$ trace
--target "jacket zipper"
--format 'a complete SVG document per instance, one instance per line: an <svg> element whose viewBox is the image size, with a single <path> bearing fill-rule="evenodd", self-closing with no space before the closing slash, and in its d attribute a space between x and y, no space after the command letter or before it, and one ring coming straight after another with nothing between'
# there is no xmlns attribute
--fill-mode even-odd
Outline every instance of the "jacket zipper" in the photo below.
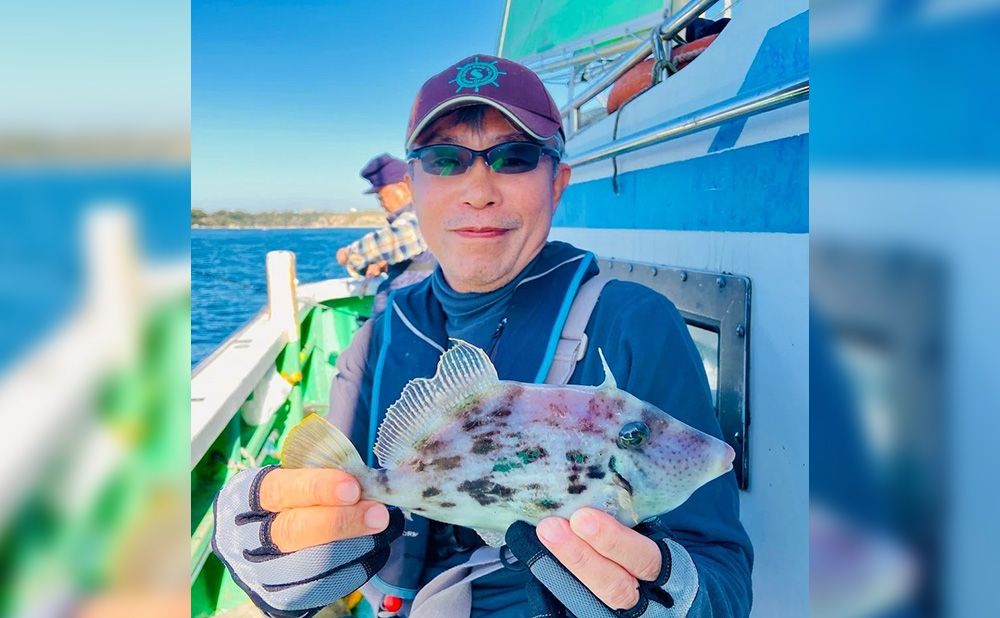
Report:
<svg viewBox="0 0 1000 618"><path fill-rule="evenodd" d="M492 360L498 345L499 339L505 328L507 321L507 317L503 316L491 338L490 344L487 353L490 359Z"/></svg>

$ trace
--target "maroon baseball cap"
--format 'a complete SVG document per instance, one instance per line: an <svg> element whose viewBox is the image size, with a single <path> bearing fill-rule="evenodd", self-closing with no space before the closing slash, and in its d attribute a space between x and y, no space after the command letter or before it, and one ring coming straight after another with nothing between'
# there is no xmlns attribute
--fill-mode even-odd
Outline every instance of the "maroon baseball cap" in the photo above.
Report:
<svg viewBox="0 0 1000 618"><path fill-rule="evenodd" d="M483 54L479 54L461 60L425 82L418 93L412 107L406 135L405 148L411 149L420 133L433 121L446 113L463 106L482 104L490 105L500 111L516 126L536 140L545 141L562 131L562 117L555 102L538 76L525 66L502 58Z"/></svg>

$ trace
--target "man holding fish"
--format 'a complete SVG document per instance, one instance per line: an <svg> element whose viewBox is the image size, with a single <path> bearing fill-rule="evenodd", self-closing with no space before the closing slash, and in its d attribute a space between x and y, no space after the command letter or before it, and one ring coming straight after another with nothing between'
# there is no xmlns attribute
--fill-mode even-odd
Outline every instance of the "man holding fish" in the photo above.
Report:
<svg viewBox="0 0 1000 618"><path fill-rule="evenodd" d="M423 236L441 265L426 281L391 295L385 313L364 326L340 360L331 395L330 423L313 415L288 434L280 467L245 471L228 483L217 498L214 548L239 584L263 610L274 616L306 616L360 587L381 616L567 616L588 617L747 616L751 605L752 547L739 519L731 449L722 441L701 362L680 315L666 298L637 284L601 279L592 254L562 242L547 242L553 214L571 173L562 162L563 138L560 111L537 76L520 64L481 54L463 60L425 82L414 103L407 132L408 182Z"/></svg>

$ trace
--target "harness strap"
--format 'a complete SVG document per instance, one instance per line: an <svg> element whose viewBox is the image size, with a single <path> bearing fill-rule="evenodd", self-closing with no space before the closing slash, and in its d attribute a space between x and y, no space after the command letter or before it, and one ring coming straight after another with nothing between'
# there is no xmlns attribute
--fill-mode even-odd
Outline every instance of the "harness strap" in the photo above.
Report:
<svg viewBox="0 0 1000 618"><path fill-rule="evenodd" d="M409 618L440 618L467 617L471 614L472 592L472 581L503 568L498 549L487 546L475 550L467 562L446 570L420 589L413 601L409 614ZM552 365L545 381L546 384L565 385L573 373L577 364L583 357L587 347L586 327L602 290L611 278L598 274L580 286L563 328Z"/></svg>
<svg viewBox="0 0 1000 618"><path fill-rule="evenodd" d="M581 285L574 300L560 337L552 364L545 380L546 385L566 385L574 371L577 364L584 356L587 346L586 327L603 288L612 279L599 273Z"/></svg>
<svg viewBox="0 0 1000 618"><path fill-rule="evenodd" d="M467 562L444 571L420 589L413 601L410 618L453 618L457 616L467 616L471 615L472 599L472 581L503 568L497 548L486 546L475 550Z"/></svg>

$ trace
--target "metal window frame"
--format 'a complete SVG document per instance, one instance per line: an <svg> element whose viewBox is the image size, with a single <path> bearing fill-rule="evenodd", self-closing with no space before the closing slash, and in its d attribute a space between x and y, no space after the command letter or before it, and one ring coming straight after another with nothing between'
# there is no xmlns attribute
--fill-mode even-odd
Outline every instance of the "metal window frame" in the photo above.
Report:
<svg viewBox="0 0 1000 618"><path fill-rule="evenodd" d="M719 355L716 411L725 441L736 451L734 466L739 489L748 490L750 472L748 432L750 423L749 384L751 281L749 277L727 273L705 271L650 263L604 258L600 258L599 263L602 273L614 278L642 284L666 296L676 307L687 324L715 332L719 335Z"/></svg>

